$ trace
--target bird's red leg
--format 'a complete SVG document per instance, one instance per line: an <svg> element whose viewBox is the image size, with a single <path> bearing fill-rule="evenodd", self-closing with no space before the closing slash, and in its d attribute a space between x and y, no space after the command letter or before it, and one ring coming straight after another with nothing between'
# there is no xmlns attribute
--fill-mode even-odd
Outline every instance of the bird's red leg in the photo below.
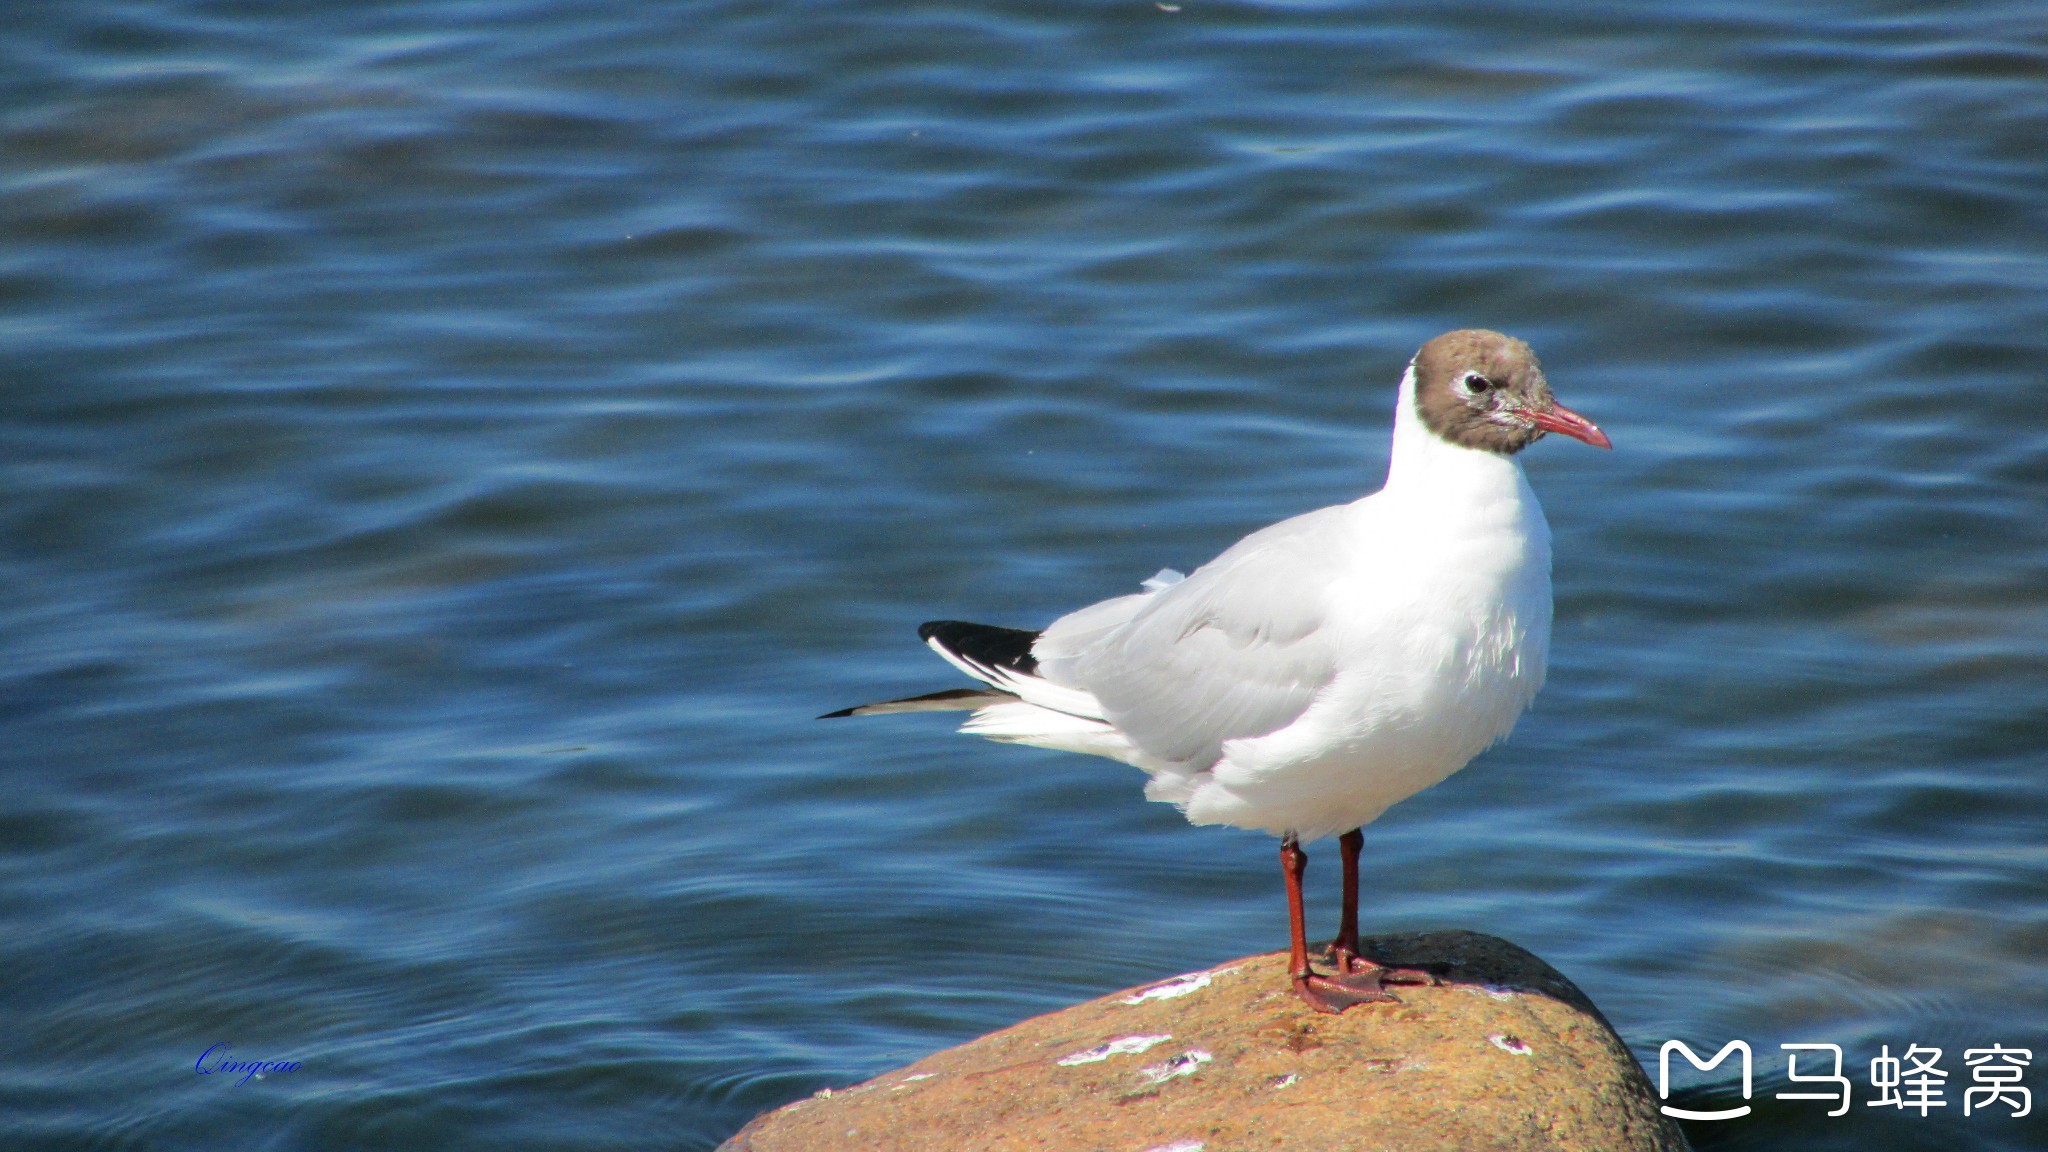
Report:
<svg viewBox="0 0 2048 1152"><path fill-rule="evenodd" d="M1339 931L1331 946L1333 965L1339 974L1350 974L1359 958L1358 913L1359 887L1359 860L1363 839L1362 830L1354 829L1339 838L1342 867L1342 890Z"/></svg>
<svg viewBox="0 0 2048 1152"><path fill-rule="evenodd" d="M1358 931L1359 862L1363 841L1362 830L1355 829L1339 837L1342 866L1342 904L1339 932L1329 948L1335 974L1331 979L1349 989L1379 991L1386 999L1395 999L1381 989L1383 984L1441 984L1436 973L1422 969L1387 968L1361 955Z"/></svg>
<svg viewBox="0 0 2048 1152"><path fill-rule="evenodd" d="M1358 1003L1397 1000L1393 995L1380 989L1376 976L1382 970L1374 966L1370 981L1348 976L1329 977L1315 972L1308 962L1302 889L1302 880L1306 865L1306 855L1293 834L1283 837L1280 853L1286 883L1290 922L1290 974L1297 994L1316 1011L1337 1014Z"/></svg>
<svg viewBox="0 0 2048 1152"><path fill-rule="evenodd" d="M1306 854L1299 846L1297 838L1291 833L1283 837L1280 849L1280 855L1285 881L1291 932L1290 975L1298 984L1313 974L1308 964L1302 882L1306 866Z"/></svg>

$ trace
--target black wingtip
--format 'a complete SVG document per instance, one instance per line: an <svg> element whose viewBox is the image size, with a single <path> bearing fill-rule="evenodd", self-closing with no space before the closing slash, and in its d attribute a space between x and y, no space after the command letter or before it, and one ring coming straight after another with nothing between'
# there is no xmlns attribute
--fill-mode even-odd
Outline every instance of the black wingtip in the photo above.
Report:
<svg viewBox="0 0 2048 1152"><path fill-rule="evenodd" d="M987 625L963 621L942 620L927 622L919 627L919 637L929 643L934 641L947 650L988 666L1008 669L1027 675L1034 675L1038 664L1031 648L1041 633L1036 631Z"/></svg>
<svg viewBox="0 0 2048 1152"><path fill-rule="evenodd" d="M1039 632L958 621L929 621L918 628L920 638L978 665L1034 675L1038 663L1031 650ZM1014 695L995 687L954 688L902 699L859 705L822 714L817 719L834 719L888 712L953 710L970 710L996 700L1014 699Z"/></svg>

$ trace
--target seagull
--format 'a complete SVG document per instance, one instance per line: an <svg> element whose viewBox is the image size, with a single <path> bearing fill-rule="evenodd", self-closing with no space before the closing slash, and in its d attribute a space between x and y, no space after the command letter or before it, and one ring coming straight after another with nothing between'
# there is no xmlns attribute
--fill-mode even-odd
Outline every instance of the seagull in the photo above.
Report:
<svg viewBox="0 0 2048 1152"><path fill-rule="evenodd" d="M1147 772L1146 798L1176 805L1191 823L1261 830L1278 836L1290 919L1290 976L1297 995L1318 1012L1339 1013L1359 1003L1399 999L1385 985L1437 983L1432 972L1388 967L1361 953L1357 917L1362 828L1395 803L1438 783L1507 735L1544 680L1552 612L1550 531L1516 454L1551 431L1605 449L1612 443L1596 425L1556 401L1529 344L1496 331L1469 329L1444 333L1420 347L1400 381L1387 479L1380 491L1350 503L1311 511L1256 531L1188 575L1164 569L1133 593L1079 608L1037 631L950 620L922 624L920 638L979 685L854 707L821 718L971 708L961 731L995 740L1106 757ZM1308 841L1338 836L1344 903L1326 974L1310 966L1301 889Z"/></svg>

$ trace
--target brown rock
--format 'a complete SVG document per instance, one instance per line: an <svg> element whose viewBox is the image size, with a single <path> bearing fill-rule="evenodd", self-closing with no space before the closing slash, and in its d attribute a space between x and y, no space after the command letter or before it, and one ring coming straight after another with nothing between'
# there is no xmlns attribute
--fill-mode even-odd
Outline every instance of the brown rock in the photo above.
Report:
<svg viewBox="0 0 2048 1152"><path fill-rule="evenodd" d="M1463 931L1373 938L1365 949L1387 963L1450 965L1443 986L1400 987L1401 1003L1368 1004L1336 1016L1313 1013L1288 989L1285 954L1258 956L1106 997L1018 1024L850 1088L824 1091L753 1120L720 1152L1166 1152L1334 1152L1569 1149L1575 1152L1681 1152L1687 1145L1673 1122L1659 1115L1653 1087L1610 1025L1576 987L1538 958L1504 940Z"/></svg>

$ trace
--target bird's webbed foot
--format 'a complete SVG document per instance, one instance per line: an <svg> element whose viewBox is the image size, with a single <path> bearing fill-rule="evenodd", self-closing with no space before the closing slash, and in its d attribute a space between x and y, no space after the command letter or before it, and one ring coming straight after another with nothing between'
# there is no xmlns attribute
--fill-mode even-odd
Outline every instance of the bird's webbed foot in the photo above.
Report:
<svg viewBox="0 0 2048 1152"><path fill-rule="evenodd" d="M1331 1014L1338 1014L1358 1004L1374 1002L1398 1002L1400 998L1380 987L1377 980L1360 979L1360 975L1328 976L1313 971L1292 977L1296 994L1316 1011Z"/></svg>

